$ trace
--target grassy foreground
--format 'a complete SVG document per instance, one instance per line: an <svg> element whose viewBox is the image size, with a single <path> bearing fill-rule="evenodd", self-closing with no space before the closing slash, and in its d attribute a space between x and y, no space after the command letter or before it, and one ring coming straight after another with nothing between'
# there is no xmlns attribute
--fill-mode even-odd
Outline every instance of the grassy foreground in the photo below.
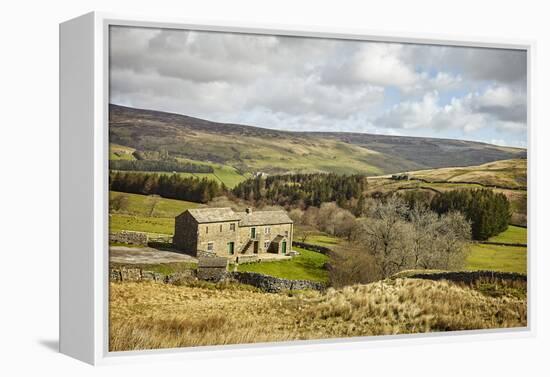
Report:
<svg viewBox="0 0 550 377"><path fill-rule="evenodd" d="M330 289L325 293L307 291L290 294L269 294L260 292L242 285L210 286L178 286L154 283L110 283L110 351L117 351L225 344L232 344L393 334L496 328L523 327L527 325L527 306L525 300L510 296L491 297L472 289L441 281L409 279L396 279L364 285L351 286L338 290Z"/></svg>

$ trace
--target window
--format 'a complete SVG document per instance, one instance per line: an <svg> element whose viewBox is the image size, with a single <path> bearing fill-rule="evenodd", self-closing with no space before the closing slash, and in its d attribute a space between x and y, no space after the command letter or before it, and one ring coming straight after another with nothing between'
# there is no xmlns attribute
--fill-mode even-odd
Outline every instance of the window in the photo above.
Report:
<svg viewBox="0 0 550 377"><path fill-rule="evenodd" d="M230 225L230 231L235 231L235 225L236 224L232 223Z"/></svg>
<svg viewBox="0 0 550 377"><path fill-rule="evenodd" d="M264 249L267 250L268 250L270 243L270 241L265 241L264 244Z"/></svg>
<svg viewBox="0 0 550 377"><path fill-rule="evenodd" d="M270 234L270 227L265 227L264 230L265 235L266 234Z"/></svg>
<svg viewBox="0 0 550 377"><path fill-rule="evenodd" d="M250 234L250 238L255 239L256 237L256 228L252 227L254 228L251 228Z"/></svg>
<svg viewBox="0 0 550 377"><path fill-rule="evenodd" d="M221 233L223 229L223 225L221 224L220 224L220 231Z"/></svg>
<svg viewBox="0 0 550 377"><path fill-rule="evenodd" d="M214 243L212 242L208 242L207 246L207 250L209 251L213 251L214 249Z"/></svg>
<svg viewBox="0 0 550 377"><path fill-rule="evenodd" d="M206 226L205 229L205 233L208 234L208 226Z"/></svg>
<svg viewBox="0 0 550 377"><path fill-rule="evenodd" d="M288 237L289 233L288 231L285 231L285 237Z"/></svg>

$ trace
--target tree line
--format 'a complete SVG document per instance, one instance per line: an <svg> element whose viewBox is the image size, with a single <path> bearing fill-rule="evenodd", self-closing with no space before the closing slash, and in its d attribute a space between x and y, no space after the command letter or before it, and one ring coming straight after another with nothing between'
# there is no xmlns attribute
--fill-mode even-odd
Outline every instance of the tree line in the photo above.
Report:
<svg viewBox="0 0 550 377"><path fill-rule="evenodd" d="M431 209L439 214L444 214L455 211L460 211L471 222L472 230L472 238L476 240L485 240L506 230L509 224L511 216L511 211L510 202L504 194L493 191L489 189L481 189L471 190L463 189L445 192L435 196L430 203Z"/></svg>
<svg viewBox="0 0 550 377"><path fill-rule="evenodd" d="M287 207L299 206L305 208L311 206L320 207L322 203L335 202L341 207L348 207L351 201L361 197L367 185L364 175L343 175L318 173L320 174L297 174L279 175L249 179L237 185L231 192L237 197L252 202L270 205L279 205Z"/></svg>
<svg viewBox="0 0 550 377"><path fill-rule="evenodd" d="M199 173L211 173L214 171L211 166L186 162L181 162L174 159L172 160L110 160L110 170L131 171L166 172L176 172Z"/></svg>
<svg viewBox="0 0 550 377"><path fill-rule="evenodd" d="M109 177L109 186L110 190L147 195L159 195L166 198L176 199L196 202L201 203L206 203L214 198L224 194L227 190L226 186L208 178L183 177L177 174L165 175L167 174L151 174L119 172L112 172Z"/></svg>
<svg viewBox="0 0 550 377"><path fill-rule="evenodd" d="M291 217L299 224L303 224L346 239L351 239L354 230L356 218L368 217L372 207L378 202L386 202L393 194L374 198L365 196L366 181L362 175L343 176L334 174L302 174L260 177L244 181L231 190L216 181L205 178L183 177L177 174L166 175L123 172L113 172L110 176L110 189L117 191L149 195L154 194L169 198L206 203L217 197L225 195L234 200L239 198L258 207L273 206L282 206L290 210ZM510 203L505 195L486 189L463 189L449 191L431 196L423 192L409 191L399 196L408 208L426 207L440 216L459 211L471 225L472 238L476 240L485 240L506 230L511 217Z"/></svg>

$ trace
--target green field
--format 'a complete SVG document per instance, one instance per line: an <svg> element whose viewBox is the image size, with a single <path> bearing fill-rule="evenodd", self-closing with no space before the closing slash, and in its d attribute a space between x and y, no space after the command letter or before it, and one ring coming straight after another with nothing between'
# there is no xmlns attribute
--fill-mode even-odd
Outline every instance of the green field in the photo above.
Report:
<svg viewBox="0 0 550 377"><path fill-rule="evenodd" d="M296 247L292 248L301 254L289 260L246 264L242 264L238 266L238 271L249 272L255 272L282 278L297 280L307 280L323 282L328 282L328 272L324 268L324 264L328 261L328 257L322 254Z"/></svg>
<svg viewBox="0 0 550 377"><path fill-rule="evenodd" d="M523 247L506 246L477 244L472 244L470 253L467 259L466 269L471 270L489 270L510 272L527 273L527 248Z"/></svg>
<svg viewBox="0 0 550 377"><path fill-rule="evenodd" d="M506 231L500 234L489 239L490 242L510 243L517 244L527 244L527 229L525 228L510 225Z"/></svg>
<svg viewBox="0 0 550 377"><path fill-rule="evenodd" d="M109 231L115 233L123 230L144 232L151 234L155 234L172 235L174 231L174 218L165 218L147 217L131 215L117 214L112 214L109 218Z"/></svg>
<svg viewBox="0 0 550 377"><path fill-rule="evenodd" d="M309 244L321 246L330 248L335 246L341 243L342 239L317 230L312 228L308 226L300 225L294 225L294 241L303 242ZM307 232L307 236L305 240L306 241L302 241L304 232Z"/></svg>
<svg viewBox="0 0 550 377"><path fill-rule="evenodd" d="M239 174L237 170L231 166L211 164L214 170L214 173L191 173L181 172L175 173L182 177L207 178L216 182L225 184L229 188L233 188L239 183L247 179L247 177ZM175 174L172 172L158 172L136 171L132 171L132 173L137 174L161 174L168 175ZM183 159L179 159L195 163L200 163L192 160Z"/></svg>
<svg viewBox="0 0 550 377"><path fill-rule="evenodd" d="M306 241L306 243L327 247L333 247L341 243L342 241L341 239L336 237L321 233L320 234L316 234L309 237Z"/></svg>
<svg viewBox="0 0 550 377"><path fill-rule="evenodd" d="M178 158L177 157L178 161L185 162L202 165L210 166L214 169L214 173L179 173L188 176L192 176L201 178L204 177L211 179L224 184L229 188L233 188L239 183L247 179L249 177L239 173L234 167L227 165L201 161L184 158Z"/></svg>
<svg viewBox="0 0 550 377"><path fill-rule="evenodd" d="M135 150L136 149L124 146L123 146L116 144L110 144L109 149L109 160L135 160L134 156L132 154Z"/></svg>
<svg viewBox="0 0 550 377"><path fill-rule="evenodd" d="M188 209L200 207L200 204L187 201L163 198L158 196L152 196L110 191L110 200L119 196L124 196L128 198L128 207L120 211L123 214L135 215L147 217L158 217L173 218Z"/></svg>
<svg viewBox="0 0 550 377"><path fill-rule="evenodd" d="M110 191L110 199L120 196L124 196L128 198L126 207L114 213L110 212L109 222L110 232L119 232L123 230L136 231L150 233L172 235L174 230L174 220L176 216L188 209L193 208L198 208L200 204L192 202L164 198L156 196L150 196Z"/></svg>

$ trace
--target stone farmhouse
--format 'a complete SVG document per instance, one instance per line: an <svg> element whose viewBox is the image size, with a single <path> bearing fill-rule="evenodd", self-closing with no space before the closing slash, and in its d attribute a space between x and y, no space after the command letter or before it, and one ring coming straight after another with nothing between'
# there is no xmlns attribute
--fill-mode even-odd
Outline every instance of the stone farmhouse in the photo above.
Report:
<svg viewBox="0 0 550 377"><path fill-rule="evenodd" d="M293 237L293 222L285 211L253 211L249 208L244 212L235 212L229 208L200 208L187 210L176 217L173 243L177 249L194 256L208 256L215 255L229 258L246 255L256 255L268 253L283 255L290 255Z"/></svg>

